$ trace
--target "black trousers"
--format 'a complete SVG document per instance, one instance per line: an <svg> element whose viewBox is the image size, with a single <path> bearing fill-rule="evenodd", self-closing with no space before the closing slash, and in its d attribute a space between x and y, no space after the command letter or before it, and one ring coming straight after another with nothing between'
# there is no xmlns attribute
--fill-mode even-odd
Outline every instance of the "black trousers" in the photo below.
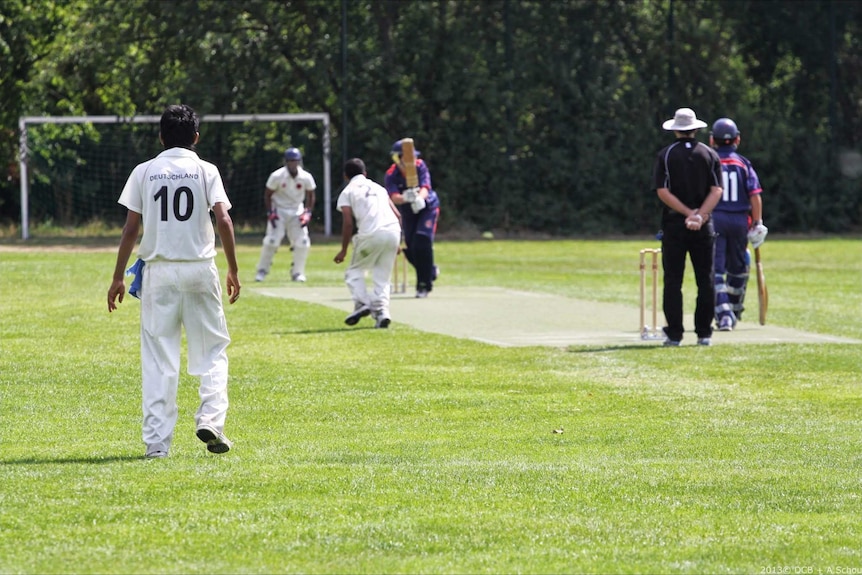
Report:
<svg viewBox="0 0 862 575"><path fill-rule="evenodd" d="M694 319L694 327L698 338L710 337L712 333L712 323L714 316L715 295L714 282L714 234L711 220L698 231L687 230L683 218L663 222L662 261L664 275L663 296L663 308L667 325L664 329L665 334L670 340L681 341L685 332L684 321L684 308L682 288L686 264L686 256L690 258L693 267L697 289L697 295Z"/></svg>

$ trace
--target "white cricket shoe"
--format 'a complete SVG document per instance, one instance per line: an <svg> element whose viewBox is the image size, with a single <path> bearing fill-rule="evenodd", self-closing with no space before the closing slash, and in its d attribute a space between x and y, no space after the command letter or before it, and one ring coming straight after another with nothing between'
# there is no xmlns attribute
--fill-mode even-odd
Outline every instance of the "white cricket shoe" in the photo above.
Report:
<svg viewBox="0 0 862 575"><path fill-rule="evenodd" d="M197 437L203 442L207 444L207 450L212 453L219 454L228 452L231 448L232 444L223 433L219 432L210 426L206 425L201 425L196 432Z"/></svg>
<svg viewBox="0 0 862 575"><path fill-rule="evenodd" d="M291 279L295 282L306 282L306 277L304 274L298 273L293 273Z"/></svg>
<svg viewBox="0 0 862 575"><path fill-rule="evenodd" d="M265 279L266 275L266 272L262 270L258 270L255 277L255 281L257 282L261 282Z"/></svg>

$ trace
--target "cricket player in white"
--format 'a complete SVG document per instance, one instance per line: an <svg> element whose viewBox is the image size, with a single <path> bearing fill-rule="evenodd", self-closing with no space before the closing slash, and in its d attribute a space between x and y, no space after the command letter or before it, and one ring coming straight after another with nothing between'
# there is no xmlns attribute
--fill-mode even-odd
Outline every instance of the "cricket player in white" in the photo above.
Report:
<svg viewBox="0 0 862 575"><path fill-rule="evenodd" d="M143 231L138 254L145 263L141 291L141 342L143 413L143 438L148 458L166 457L169 452L178 415L177 390L179 377L182 327L186 330L188 350L188 373L199 377L200 405L195 415L197 436L212 453L226 453L232 445L223 432L228 404L228 361L226 349L230 341L223 308L219 275L214 259L216 255L214 231L210 216L213 211L228 267L226 285L230 303L235 303L240 293L233 224L228 212L231 206L217 167L199 158L193 147L198 140L199 119L190 107L183 105L168 106L161 119L160 136L165 150L156 157L135 167L117 201L129 209L108 294L108 309L111 313L125 297L124 273L143 220Z"/></svg>
<svg viewBox="0 0 862 575"><path fill-rule="evenodd" d="M276 253L286 233L293 256L290 273L292 281L306 282L305 267L310 247L310 240L307 226L311 219L315 198L316 185L313 176L300 165L302 158L300 151L296 148L290 148L285 151L285 165L271 173L266 183L264 203L267 210L268 223L255 278L258 282L263 281L270 270Z"/></svg>
<svg viewBox="0 0 862 575"><path fill-rule="evenodd" d="M384 187L367 178L365 163L360 159L354 158L345 162L344 175L349 182L339 196L336 207L343 215L342 234L342 247L333 260L337 263L343 263L350 243L355 244L351 261L345 273L345 280L354 302L354 311L345 320L346 325L355 325L363 316L372 315L376 328L387 328L391 322L390 309L390 280L401 237L401 217ZM373 283L373 294L368 295L365 280L365 272L370 269ZM353 235L355 218L357 233Z"/></svg>

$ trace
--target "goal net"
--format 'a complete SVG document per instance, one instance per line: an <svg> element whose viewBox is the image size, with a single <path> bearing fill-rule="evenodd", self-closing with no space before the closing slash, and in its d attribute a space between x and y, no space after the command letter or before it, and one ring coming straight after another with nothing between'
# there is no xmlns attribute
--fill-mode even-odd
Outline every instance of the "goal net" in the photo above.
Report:
<svg viewBox="0 0 862 575"><path fill-rule="evenodd" d="M21 238L54 233L59 229L95 225L109 227L124 225L126 210L116 202L134 166L157 155L163 149L158 138L160 116L44 116L20 118ZM321 209L325 236L331 235L332 220L330 126L328 113L302 113L298 114L207 115L201 117L201 137L196 149L201 158L218 165L233 207L230 213L238 228L264 225L264 190L268 174L283 165L283 151L289 147L299 148L303 155L303 165L317 180L317 196L314 223L320 223Z"/></svg>

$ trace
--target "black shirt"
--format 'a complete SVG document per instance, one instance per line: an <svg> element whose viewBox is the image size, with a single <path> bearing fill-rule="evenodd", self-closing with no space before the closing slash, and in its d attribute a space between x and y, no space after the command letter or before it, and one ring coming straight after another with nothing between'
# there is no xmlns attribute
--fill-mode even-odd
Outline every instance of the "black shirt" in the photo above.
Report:
<svg viewBox="0 0 862 575"><path fill-rule="evenodd" d="M655 189L666 188L686 206L693 209L699 208L709 194L712 186L722 187L722 178L720 158L715 150L693 138L679 138L673 143L664 148L658 153L654 168L653 183ZM664 205L664 218L677 216L684 220L683 215Z"/></svg>

